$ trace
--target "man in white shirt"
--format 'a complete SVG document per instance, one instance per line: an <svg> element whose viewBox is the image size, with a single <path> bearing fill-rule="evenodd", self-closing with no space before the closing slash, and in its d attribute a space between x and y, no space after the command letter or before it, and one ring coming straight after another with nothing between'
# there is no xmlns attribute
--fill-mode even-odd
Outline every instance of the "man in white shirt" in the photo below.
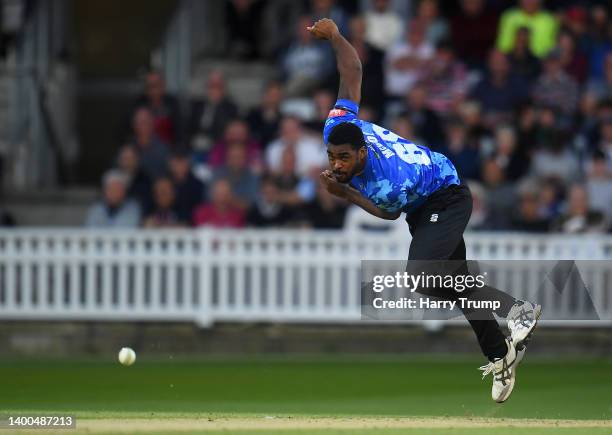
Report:
<svg viewBox="0 0 612 435"><path fill-rule="evenodd" d="M298 176L307 176L312 168L319 168L324 167L327 163L326 149L321 142L304 134L300 120L294 117L287 117L282 120L280 131L280 137L268 145L265 154L266 164L271 171L276 172L280 171L283 153L286 147L293 147L295 152L296 160L296 171Z"/></svg>
<svg viewBox="0 0 612 435"><path fill-rule="evenodd" d="M405 41L401 41L392 46L387 52L385 63L386 73L385 79L386 90L389 95L400 98L404 96L421 77L428 62L433 58L434 52L434 47L425 39L425 26L417 20L412 20L409 25Z"/></svg>
<svg viewBox="0 0 612 435"><path fill-rule="evenodd" d="M372 9L364 14L367 29L365 38L368 43L385 52L389 47L400 39L403 28L402 17L389 7L389 0L372 0Z"/></svg>

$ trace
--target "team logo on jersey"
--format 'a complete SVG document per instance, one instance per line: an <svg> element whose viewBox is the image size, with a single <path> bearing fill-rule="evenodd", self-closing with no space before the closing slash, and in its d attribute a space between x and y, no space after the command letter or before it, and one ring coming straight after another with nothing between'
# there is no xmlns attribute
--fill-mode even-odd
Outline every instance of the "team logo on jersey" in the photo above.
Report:
<svg viewBox="0 0 612 435"><path fill-rule="evenodd" d="M340 109L333 109L329 112L328 117L329 118L338 117L346 115L348 113L346 110Z"/></svg>
<svg viewBox="0 0 612 435"><path fill-rule="evenodd" d="M434 223L438 221L438 214L432 214L430 218L430 222L434 222Z"/></svg>

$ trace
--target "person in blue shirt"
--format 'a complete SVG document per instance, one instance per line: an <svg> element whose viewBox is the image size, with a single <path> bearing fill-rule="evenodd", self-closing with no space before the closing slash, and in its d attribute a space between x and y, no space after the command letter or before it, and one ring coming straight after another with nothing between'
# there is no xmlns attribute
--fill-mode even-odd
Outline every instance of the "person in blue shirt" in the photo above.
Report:
<svg viewBox="0 0 612 435"><path fill-rule="evenodd" d="M421 264L425 261L459 260L460 267L451 265L450 274L469 276L463 235L472 211L472 199L468 187L461 182L454 166L447 157L399 136L385 128L358 118L362 76L361 62L354 48L340 33L335 23L329 19L322 19L307 29L317 38L329 41L334 51L340 78L338 98L326 121L323 134L331 168L321 173L320 179L329 192L350 202L383 219L397 219L404 211L413 238L409 250L408 271L418 272L410 264ZM511 336L506 339L494 317L493 310L462 310L473 329L483 352L491 362L481 367L485 374L493 373L492 398L499 403L508 399L514 387L516 369L525 352L525 347L537 323L541 310L539 305L517 300L501 291L486 286L478 291L461 291L457 288L418 288L417 292L455 301L460 297L476 300L498 300L501 306L494 313L507 318Z"/></svg>

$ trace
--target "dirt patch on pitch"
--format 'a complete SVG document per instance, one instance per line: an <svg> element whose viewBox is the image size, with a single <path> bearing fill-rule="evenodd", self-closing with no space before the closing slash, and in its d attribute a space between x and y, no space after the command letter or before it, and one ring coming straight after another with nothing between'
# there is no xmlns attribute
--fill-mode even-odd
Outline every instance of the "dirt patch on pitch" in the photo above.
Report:
<svg viewBox="0 0 612 435"><path fill-rule="evenodd" d="M115 419L78 419L77 428L65 433L130 433L140 432L144 433L178 431L251 430L270 431L274 430L337 429L361 429L442 428L492 428L496 427L533 428L612 428L612 421L600 420L545 420L523 419L442 417L432 418L419 417L411 418L398 418L370 417L366 418L298 417L284 417L264 416L265 417L213 418L153 418L149 419L139 418Z"/></svg>

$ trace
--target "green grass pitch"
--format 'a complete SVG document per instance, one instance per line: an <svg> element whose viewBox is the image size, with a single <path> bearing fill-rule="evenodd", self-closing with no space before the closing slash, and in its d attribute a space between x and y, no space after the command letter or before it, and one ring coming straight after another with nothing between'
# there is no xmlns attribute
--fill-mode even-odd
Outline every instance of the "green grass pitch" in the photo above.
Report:
<svg viewBox="0 0 612 435"><path fill-rule="evenodd" d="M225 418L250 416L255 419L271 418L275 416L299 418L324 417L383 417L392 418L416 416L451 417L612 420L612 361L603 359L527 359L519 366L515 391L507 403L500 405L490 400L491 377L481 380L477 368L483 361L477 358L435 356L410 358L403 356L275 357L178 359L169 357L153 359L141 354L133 367L124 367L115 362L115 355L93 360L38 360L0 361L0 414L31 413L68 413L84 419L155 418ZM418 428L346 430L340 428L293 431L289 429L274 430L274 434L301 433L312 435L323 433L345 433L374 434L419 433ZM529 429L529 433L612 433L612 428L564 428L542 427ZM470 434L487 433L487 428L459 428L455 429L428 429L428 433ZM218 433L231 434L265 432L254 430L225 430ZM512 429L499 428L495 434L511 433Z"/></svg>

